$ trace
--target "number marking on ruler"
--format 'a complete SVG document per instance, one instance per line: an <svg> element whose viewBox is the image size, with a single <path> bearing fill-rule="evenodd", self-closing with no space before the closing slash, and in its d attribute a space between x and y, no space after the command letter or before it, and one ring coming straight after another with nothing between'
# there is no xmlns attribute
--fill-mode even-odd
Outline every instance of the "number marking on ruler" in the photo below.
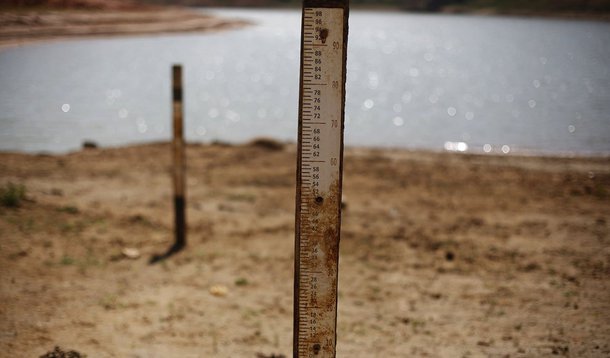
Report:
<svg viewBox="0 0 610 358"><path fill-rule="evenodd" d="M298 161L295 260L295 302L294 357L334 357L336 342L337 286L342 171L346 44L347 38L347 5L340 7L307 7L306 0L303 12L300 109L299 116L299 146Z"/></svg>

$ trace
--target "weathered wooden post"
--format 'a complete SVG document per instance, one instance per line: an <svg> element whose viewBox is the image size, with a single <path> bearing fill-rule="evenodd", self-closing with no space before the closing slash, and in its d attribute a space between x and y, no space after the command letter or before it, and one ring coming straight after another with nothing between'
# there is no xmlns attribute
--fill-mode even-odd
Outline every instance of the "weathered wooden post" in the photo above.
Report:
<svg viewBox="0 0 610 358"><path fill-rule="evenodd" d="M183 97L182 74L182 65L172 65L172 96L173 130L172 152L173 166L174 208L174 219L175 242L165 254L153 256L149 262L154 263L164 259L181 250L186 244L186 217L185 213L186 195L185 175L186 169L183 116Z"/></svg>
<svg viewBox="0 0 610 358"><path fill-rule="evenodd" d="M186 245L186 228L185 205L185 171L186 167L185 158L185 148L183 132L183 98L182 75L182 65L173 65L172 69L173 97L173 166L174 197L175 219L175 246L179 249Z"/></svg>

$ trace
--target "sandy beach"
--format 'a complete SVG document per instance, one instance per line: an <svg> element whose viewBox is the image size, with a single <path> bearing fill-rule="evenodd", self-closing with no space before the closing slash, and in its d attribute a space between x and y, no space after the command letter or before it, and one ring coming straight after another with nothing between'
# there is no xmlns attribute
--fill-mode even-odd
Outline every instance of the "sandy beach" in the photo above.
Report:
<svg viewBox="0 0 610 358"><path fill-rule="evenodd" d="M164 251L172 242L172 203L170 145L160 143L119 148L91 149L63 155L37 155L0 153L0 185L5 189L8 182L25 186L26 194L18 207L0 207L0 357L37 357L58 347L94 357L291 357L295 178L296 147L290 144L274 148L262 145L190 144L187 150L188 168L187 194L188 248L158 265L148 265L150 256ZM610 355L610 158L556 158L470 155L385 149L350 148L346 150L344 193L346 205L343 215L339 276L338 357L604 357Z"/></svg>
<svg viewBox="0 0 610 358"><path fill-rule="evenodd" d="M205 32L231 29L250 25L246 21L234 19L224 19L186 8L141 6L124 10L110 8L99 11L90 9L83 10L77 9L51 9L17 10L0 12L0 50L35 43L62 40L101 37L147 35L182 32Z"/></svg>

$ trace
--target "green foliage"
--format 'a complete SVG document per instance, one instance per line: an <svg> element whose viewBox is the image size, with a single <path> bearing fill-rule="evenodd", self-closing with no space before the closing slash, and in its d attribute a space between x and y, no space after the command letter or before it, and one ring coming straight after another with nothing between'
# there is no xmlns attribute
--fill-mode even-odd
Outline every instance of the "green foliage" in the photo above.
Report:
<svg viewBox="0 0 610 358"><path fill-rule="evenodd" d="M60 264L64 266L69 266L75 264L75 259L69 256L65 255L65 257L64 255L60 261Z"/></svg>
<svg viewBox="0 0 610 358"><path fill-rule="evenodd" d="M19 207L21 203L25 198L26 192L26 187L22 184L16 184L9 182L0 188L0 204L5 207Z"/></svg>
<svg viewBox="0 0 610 358"><path fill-rule="evenodd" d="M119 306L118 298L116 295L112 294L107 294L98 301L98 304L107 310L113 310L120 307Z"/></svg>
<svg viewBox="0 0 610 358"><path fill-rule="evenodd" d="M245 286L249 284L248 280L245 278L239 278L235 280L235 285L238 286Z"/></svg>
<svg viewBox="0 0 610 358"><path fill-rule="evenodd" d="M60 208L58 208L58 211L67 213L72 214L77 214L79 213L79 209L77 207L68 205L69 206L64 206Z"/></svg>

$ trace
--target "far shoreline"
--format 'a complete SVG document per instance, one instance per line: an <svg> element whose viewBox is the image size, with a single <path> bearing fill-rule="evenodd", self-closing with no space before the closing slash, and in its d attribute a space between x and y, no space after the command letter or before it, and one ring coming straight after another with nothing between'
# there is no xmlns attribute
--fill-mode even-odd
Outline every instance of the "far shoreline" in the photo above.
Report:
<svg viewBox="0 0 610 358"><path fill-rule="evenodd" d="M610 153L598 152L578 152L562 151L558 152L547 150L523 149L511 147L509 153L503 153L500 149L500 145L495 146L491 152L475 149L469 149L465 151L449 150L437 148L387 146L374 146L345 144L345 150L355 152L364 151L382 153L389 156L402 154L417 155L452 155L470 157L493 158L507 158L516 159L520 158L548 160L599 160L604 161L610 159ZM133 149L143 147L166 145L171 143L170 139L153 140L155 139L125 143L104 145L94 140L83 140L81 146L64 150L36 150L0 149L0 154L8 154L32 156L42 156L59 157L89 151L109 151ZM220 139L213 139L205 141L197 141L187 140L186 144L190 147L240 147L257 146L259 142L268 142L278 146L284 146L288 148L296 148L296 141L278 139L266 137L256 137L249 140L241 141L227 141ZM93 143L93 147L86 147L84 143Z"/></svg>
<svg viewBox="0 0 610 358"><path fill-rule="evenodd" d="M50 8L0 9L4 10L0 17L0 52L10 49L36 44L75 40L110 39L114 38L196 33L206 33L243 28L254 24L245 20L219 17L208 13L216 9L239 10L300 10L300 7L291 6L269 7L239 7L229 6L211 7L195 6L169 7L146 7L121 11L111 10L96 11L91 9L56 9ZM389 6L364 6L351 6L351 11L368 11L415 15L466 16L533 20L610 22L610 14L603 13L597 14L586 12L564 12L502 11L495 9L466 9L453 7L434 12L409 11ZM46 16L52 19L52 26L44 25ZM88 22L88 26L81 26L84 21Z"/></svg>
<svg viewBox="0 0 610 358"><path fill-rule="evenodd" d="M606 22L610 22L610 13L576 12L555 12L551 11L541 12L521 10L510 11L506 11L490 8L468 8L450 7L437 11L421 11L407 10L397 7L381 5L376 6L372 5L350 5L350 11L388 12L393 13L416 15L458 15L471 16L494 17L519 18L536 19L585 21ZM188 8L205 10L206 9L265 10L301 10L301 6L284 5L286 6L264 7L251 6L247 7L233 6L215 6L211 7L199 6L188 6Z"/></svg>
<svg viewBox="0 0 610 358"><path fill-rule="evenodd" d="M249 21L238 19L227 19L189 8L181 7L163 7L161 8L147 8L123 11L107 10L97 12L93 10L51 9L25 9L0 13L0 52L9 49L28 45L60 41L101 39L123 37L133 37L195 33L206 33L236 29L252 25Z"/></svg>

